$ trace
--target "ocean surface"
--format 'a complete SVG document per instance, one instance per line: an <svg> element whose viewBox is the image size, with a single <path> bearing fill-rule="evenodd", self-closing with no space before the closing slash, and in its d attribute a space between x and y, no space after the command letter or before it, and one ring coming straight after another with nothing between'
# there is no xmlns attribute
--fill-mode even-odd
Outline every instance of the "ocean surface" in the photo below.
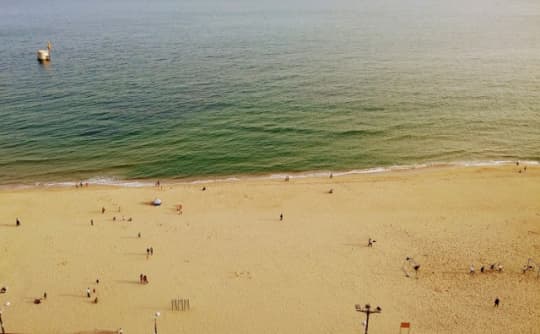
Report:
<svg viewBox="0 0 540 334"><path fill-rule="evenodd" d="M263 0L104 0L88 1L60 0L0 0L0 184L12 184L93 179L127 180L132 179L181 178L198 179L244 175L268 175L277 173L357 170L383 167L440 163L540 160L540 0L351 0L345 1ZM49 39L53 45L52 62L43 66L36 61L36 49L45 47Z"/></svg>

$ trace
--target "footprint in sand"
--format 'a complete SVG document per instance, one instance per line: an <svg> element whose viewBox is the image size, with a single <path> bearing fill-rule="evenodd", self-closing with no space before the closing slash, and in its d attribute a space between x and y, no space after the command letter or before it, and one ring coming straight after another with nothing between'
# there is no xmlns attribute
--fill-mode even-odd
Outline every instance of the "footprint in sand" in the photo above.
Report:
<svg viewBox="0 0 540 334"><path fill-rule="evenodd" d="M234 274L236 278L252 279L252 276L250 272L248 271L235 271Z"/></svg>

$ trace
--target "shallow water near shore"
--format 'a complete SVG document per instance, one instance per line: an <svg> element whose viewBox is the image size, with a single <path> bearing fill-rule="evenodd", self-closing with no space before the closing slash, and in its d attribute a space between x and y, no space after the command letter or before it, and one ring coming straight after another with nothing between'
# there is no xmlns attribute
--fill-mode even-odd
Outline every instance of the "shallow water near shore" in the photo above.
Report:
<svg viewBox="0 0 540 334"><path fill-rule="evenodd" d="M340 1L329 4L298 1L267 4L242 1L224 2L216 1L188 2L167 1L95 2L85 4L56 0L46 3L33 1L3 1L0 16L0 115L0 184L12 184L101 178L119 180L165 178L209 179L237 175L269 175L294 172L361 170L459 161L540 160L540 67L538 33L540 29L540 3L533 1L490 1L446 3L418 0L406 4L394 0L383 3ZM51 64L38 65L34 52L49 40L54 44Z"/></svg>

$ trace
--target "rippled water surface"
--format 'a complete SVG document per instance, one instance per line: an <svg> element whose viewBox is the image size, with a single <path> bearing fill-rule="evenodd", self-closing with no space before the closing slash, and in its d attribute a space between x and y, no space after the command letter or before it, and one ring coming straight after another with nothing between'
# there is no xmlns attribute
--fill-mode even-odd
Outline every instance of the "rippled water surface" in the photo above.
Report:
<svg viewBox="0 0 540 334"><path fill-rule="evenodd" d="M0 183L71 180L101 176L121 178L177 178L304 171L356 169L437 162L507 160L540 160L540 1L519 0L445 1L441 0L335 1L279 0L269 4L265 1L212 0L190 1L67 1L1 0L0 11ZM45 46L48 39L53 43L52 61L46 65L37 64L35 51Z"/></svg>

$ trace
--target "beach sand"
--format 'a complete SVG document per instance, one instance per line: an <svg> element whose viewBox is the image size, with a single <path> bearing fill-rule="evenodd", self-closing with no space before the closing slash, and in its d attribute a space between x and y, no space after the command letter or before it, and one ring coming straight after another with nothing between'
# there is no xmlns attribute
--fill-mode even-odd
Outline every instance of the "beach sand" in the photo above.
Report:
<svg viewBox="0 0 540 334"><path fill-rule="evenodd" d="M91 185L87 188L63 187L0 190L0 286L9 286L7 294L0 294L0 303L11 302L11 307L3 307L3 319L7 332L28 333L94 333L95 329L112 331L122 327L125 334L153 332L155 311L162 312L157 322L159 333L278 333L282 334L317 333L363 333L364 314L355 311L354 304L380 305L383 313L370 316L369 333L399 333L400 322L411 322L411 333L540 333L540 281L534 273L521 274L521 269L530 256L540 263L540 166L530 166L526 173L517 173L521 165L485 167L445 167L325 178L255 179L199 184L162 182L162 189L155 187L135 188ZM171 298L190 298L190 311L171 311ZM417 277L409 266L410 278L402 270L408 256L421 264ZM479 273L481 264L502 263L504 272ZM86 288L96 289L98 305L86 297ZM157 196L164 201L159 208L147 204ZM49 298L38 305L32 302L46 291ZM149 284L139 284L140 273L148 275ZM178 215L175 206L181 202L184 214ZM153 247L155 255L146 257L147 247ZM475 265L477 274L468 274L470 264ZM495 297L501 298L500 308L493 307ZM366 247L370 237L376 240L373 248ZM15 227L16 216L23 224Z"/></svg>

